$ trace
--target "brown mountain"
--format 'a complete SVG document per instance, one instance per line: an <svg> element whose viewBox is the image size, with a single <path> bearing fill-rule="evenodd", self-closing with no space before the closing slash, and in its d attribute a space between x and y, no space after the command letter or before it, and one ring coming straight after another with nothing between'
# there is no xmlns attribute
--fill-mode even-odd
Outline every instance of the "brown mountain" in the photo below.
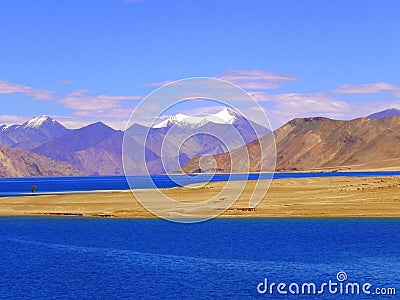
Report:
<svg viewBox="0 0 400 300"><path fill-rule="evenodd" d="M276 155L277 161L276 170L280 171L293 170L330 169L334 168L345 169L371 169L400 167L400 117L385 118L377 120L362 118L346 121L342 121L319 117L312 118L301 118L292 120L274 132L276 143ZM238 172L246 170L246 160L242 157L247 157L246 150L249 151L251 170L255 172L260 171L260 148L258 140L230 152L213 156L217 164L217 170L223 172ZM199 171L213 171L200 168L200 160L198 156L183 166L183 171L189 173ZM235 163L235 167L231 171L230 160L231 155ZM204 158L201 162L201 166L207 166L207 161L211 158ZM271 139L271 135L265 135L260 141L264 143L267 139Z"/></svg>
<svg viewBox="0 0 400 300"><path fill-rule="evenodd" d="M38 155L29 151L21 149L16 149L5 146L0 146L0 177L18 177L41 176L71 176L82 175L78 170L68 163L56 161L43 156Z"/></svg>

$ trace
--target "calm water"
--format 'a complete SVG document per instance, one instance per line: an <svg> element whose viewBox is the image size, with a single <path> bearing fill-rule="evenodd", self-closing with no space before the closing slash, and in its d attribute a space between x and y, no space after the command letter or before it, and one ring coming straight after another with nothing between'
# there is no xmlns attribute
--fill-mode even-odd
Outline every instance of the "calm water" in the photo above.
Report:
<svg viewBox="0 0 400 300"><path fill-rule="evenodd" d="M311 282L321 283L336 279L336 274L340 271L346 272L350 281L369 282L375 287L395 287L400 293L400 219L219 219L197 224L177 224L160 220L142 220L63 218L18 218L2 217L0 221L0 299L234 299L285 299L311 299L311 296L294 296L258 295L257 286L265 277L274 282L298 283ZM317 299L375 299L380 297L334 295L325 294ZM399 299L397 295L386 299Z"/></svg>
<svg viewBox="0 0 400 300"><path fill-rule="evenodd" d="M37 185L37 194L53 192L85 191L100 190L120 190L129 189L125 176L102 176L100 177L52 177L30 178L0 178L0 196L8 196L21 195L29 193L32 185ZM131 177L133 182L134 188L151 188L155 186L162 188L174 187L194 183L210 181L243 180L249 179L254 180L260 178L272 178L276 179L289 178L320 177L349 176L357 177L364 176L400 176L400 172L340 172L318 173L315 172L311 173L291 173L261 174L217 174L213 176L203 174L186 176L182 175L173 175L169 177L164 175L157 176L153 176L151 180L143 176L139 176Z"/></svg>

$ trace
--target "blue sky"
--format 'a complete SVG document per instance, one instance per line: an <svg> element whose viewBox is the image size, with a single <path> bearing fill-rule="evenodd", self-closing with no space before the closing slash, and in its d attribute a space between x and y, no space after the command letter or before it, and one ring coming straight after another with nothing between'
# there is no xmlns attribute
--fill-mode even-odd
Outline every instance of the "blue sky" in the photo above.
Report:
<svg viewBox="0 0 400 300"><path fill-rule="evenodd" d="M318 0L242 1L175 1L151 0L135 1L113 0L82 1L24 0L14 1L10 0L1 2L0 21L2 32L0 40L0 99L3 103L0 115L0 123L19 123L35 115L48 114L72 128L99 120L118 128L123 128L132 110L141 99L163 82L196 76L206 76L222 78L241 86L258 99L276 128L294 117L319 115L342 119L364 116L372 112L397 105L400 101L400 17L400 2L395 0L350 0L322 1Z"/></svg>

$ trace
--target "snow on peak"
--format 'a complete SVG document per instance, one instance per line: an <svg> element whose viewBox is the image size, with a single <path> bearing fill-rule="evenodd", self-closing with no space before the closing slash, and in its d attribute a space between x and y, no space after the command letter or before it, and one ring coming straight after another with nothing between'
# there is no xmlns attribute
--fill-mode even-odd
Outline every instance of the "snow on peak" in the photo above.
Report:
<svg viewBox="0 0 400 300"><path fill-rule="evenodd" d="M237 119L236 114L227 108L225 108L218 113L199 116L190 116L183 114L179 113L175 115L169 117L163 121L153 126L153 128L162 128L167 127L173 125L187 126L194 127L198 127L210 122L217 124L233 124L236 119Z"/></svg>
<svg viewBox="0 0 400 300"><path fill-rule="evenodd" d="M29 127L30 128L38 128L45 123L50 121L52 123L56 123L56 121L55 121L48 116L42 115L43 116L35 117L27 121L24 125L25 128Z"/></svg>
<svg viewBox="0 0 400 300"><path fill-rule="evenodd" d="M8 124L9 125L4 124L0 126L1 132L4 132L11 128L15 127L18 125L14 125Z"/></svg>
<svg viewBox="0 0 400 300"><path fill-rule="evenodd" d="M227 108L224 108L224 109L217 113L211 116L218 119L223 120L228 124L232 124L236 119L236 113L233 112Z"/></svg>

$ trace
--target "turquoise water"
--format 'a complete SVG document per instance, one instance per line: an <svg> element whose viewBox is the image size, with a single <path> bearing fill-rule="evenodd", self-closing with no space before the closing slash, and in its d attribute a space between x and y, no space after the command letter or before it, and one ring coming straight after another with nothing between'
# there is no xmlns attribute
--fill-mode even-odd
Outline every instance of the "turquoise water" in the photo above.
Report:
<svg viewBox="0 0 400 300"><path fill-rule="evenodd" d="M269 294L259 295L256 286L266 278L271 282L315 282L320 284L329 280L335 280L337 272L347 272L348 281L369 282L374 287L395 287L400 293L400 219L217 219L198 224L178 224L161 220L142 220L67 218L1 217L0 222L0 299L7 299L263 299L381 299L375 295L332 295L327 293L317 296L301 296ZM399 299L397 295L385 297L389 299Z"/></svg>
<svg viewBox="0 0 400 300"><path fill-rule="evenodd" d="M0 179L0 196L16 196L30 193L31 185L37 185L36 194L44 193L78 191L107 190L120 190L129 189L125 176L101 176L99 177L50 177L28 178L4 178ZM176 186L209 181L245 180L266 179L272 178L276 179L289 178L329 177L346 176L358 177L363 176L399 176L400 172L332 172L316 173L318 172L308 173L286 173L264 174L216 174L210 177L208 174L190 175L152 176L150 181L148 177L140 176L130 177L133 188L152 188L155 186L162 188L176 187Z"/></svg>

